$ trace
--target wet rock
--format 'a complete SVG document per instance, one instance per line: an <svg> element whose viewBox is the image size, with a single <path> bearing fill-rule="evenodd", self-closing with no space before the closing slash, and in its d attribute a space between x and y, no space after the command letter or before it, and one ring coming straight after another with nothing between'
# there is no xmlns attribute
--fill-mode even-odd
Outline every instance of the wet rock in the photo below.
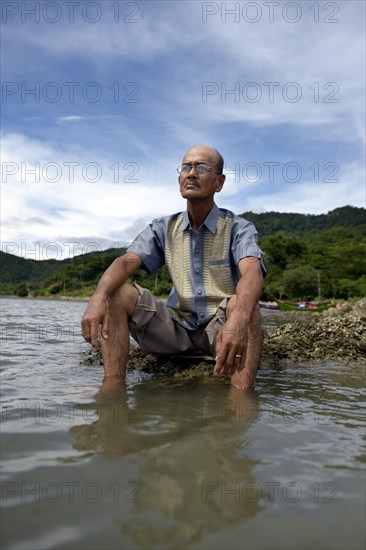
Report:
<svg viewBox="0 0 366 550"><path fill-rule="evenodd" d="M173 377L177 379L195 378L212 375L214 360L203 360L198 357L194 359L191 358L166 356L159 357L143 352L139 346L135 345L130 348L127 365L127 371L141 371L147 373L152 374L156 377ZM87 350L83 355L80 364L84 366L94 366L103 365L103 361L100 353L92 350Z"/></svg>
<svg viewBox="0 0 366 550"><path fill-rule="evenodd" d="M173 376L179 378L193 377L212 374L214 361L204 360L198 357L194 359L180 356L165 356L158 357L145 353L137 346L133 346L130 350L127 366L127 370L139 370L160 376Z"/></svg>
<svg viewBox="0 0 366 550"><path fill-rule="evenodd" d="M366 298L352 305L348 303L338 308L331 309L321 313L292 312L288 314L288 322L275 330L264 334L263 361L274 360L278 362L302 362L319 363L328 361L345 363L365 361L366 357Z"/></svg>
<svg viewBox="0 0 366 550"><path fill-rule="evenodd" d="M366 298L354 304L349 304L320 313L285 312L286 322L276 329L269 331L264 331L264 339L261 365L271 364L302 363L309 363L313 364L331 361L337 363L356 363L366 360ZM212 375L214 362L198 358L170 357L157 357L145 353L137 346L131 346L127 366L127 370L138 370L152 374L158 377L174 377L174 379L189 379ZM99 352L87 351L80 364L87 365L98 365L103 364Z"/></svg>

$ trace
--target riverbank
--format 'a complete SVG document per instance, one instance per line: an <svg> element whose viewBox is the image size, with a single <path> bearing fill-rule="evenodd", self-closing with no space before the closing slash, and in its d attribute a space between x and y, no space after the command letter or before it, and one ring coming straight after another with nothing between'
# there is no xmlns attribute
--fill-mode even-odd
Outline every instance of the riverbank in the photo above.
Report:
<svg viewBox="0 0 366 550"><path fill-rule="evenodd" d="M338 308L333 308L321 313L285 312L287 322L275 330L264 333L263 362L294 363L321 363L329 361L339 363L349 363L365 361L366 357L366 298L352 304L346 303Z"/></svg>
<svg viewBox="0 0 366 550"><path fill-rule="evenodd" d="M64 295L46 296L41 295L37 296L18 296L13 294L9 295L2 294L4 295L0 295L0 299L10 299L36 301L34 300L51 301L60 301L83 302L88 302L90 297L76 296L62 296Z"/></svg>
<svg viewBox="0 0 366 550"><path fill-rule="evenodd" d="M364 362L366 358L366 297L360 301L320 313L283 312L283 324L274 330L264 330L264 337L261 367L264 368L268 365L285 365L290 363L315 364L330 362L347 364ZM140 371L165 377L186 378L193 378L212 375L214 360L178 357L162 359L145 353L137 346L132 346L129 355L127 369ZM100 355L91 351L82 362L86 364L100 363Z"/></svg>

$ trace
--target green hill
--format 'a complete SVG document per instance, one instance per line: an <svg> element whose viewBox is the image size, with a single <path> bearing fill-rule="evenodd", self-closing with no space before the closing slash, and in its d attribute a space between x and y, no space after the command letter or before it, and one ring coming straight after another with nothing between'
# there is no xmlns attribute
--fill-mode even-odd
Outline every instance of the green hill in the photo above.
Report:
<svg viewBox="0 0 366 550"><path fill-rule="evenodd" d="M318 232L337 227L351 228L352 227L358 227L366 224L366 212L364 208L345 206L336 209L325 214L315 215L307 214L289 213L269 212L258 214L251 212L245 212L240 216L254 223L260 236L264 237L280 233L287 235L300 237L311 236Z"/></svg>
<svg viewBox="0 0 366 550"><path fill-rule="evenodd" d="M60 268L60 262L56 260L39 261L35 260L22 258L11 254L0 251L0 278L1 284L9 283L14 284L26 281L40 282L55 271ZM71 260L65 260L66 263Z"/></svg>
<svg viewBox="0 0 366 550"><path fill-rule="evenodd" d="M14 294L22 296L29 294L36 295L53 295L57 294L70 295L78 295L91 294L97 284L100 277L116 257L124 253L125 249L111 249L99 252L90 252L70 259L60 260L35 260L21 258L8 253L0 252L0 294Z"/></svg>

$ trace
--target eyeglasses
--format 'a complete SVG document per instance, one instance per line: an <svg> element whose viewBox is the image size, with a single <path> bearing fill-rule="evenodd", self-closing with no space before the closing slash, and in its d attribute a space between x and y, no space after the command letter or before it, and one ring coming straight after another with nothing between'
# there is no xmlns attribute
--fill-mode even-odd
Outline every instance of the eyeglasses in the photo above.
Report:
<svg viewBox="0 0 366 550"><path fill-rule="evenodd" d="M191 172L192 168L194 168L197 173L197 174L214 173L218 175L222 174L216 171L209 165L202 163L198 163L200 164L192 164L194 165L187 164L183 164L179 167L177 169L178 174L187 174Z"/></svg>

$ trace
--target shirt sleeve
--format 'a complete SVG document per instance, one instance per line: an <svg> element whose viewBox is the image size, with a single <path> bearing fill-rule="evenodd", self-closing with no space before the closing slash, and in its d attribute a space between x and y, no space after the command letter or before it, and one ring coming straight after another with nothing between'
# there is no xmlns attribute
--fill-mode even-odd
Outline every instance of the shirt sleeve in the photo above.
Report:
<svg viewBox="0 0 366 550"><path fill-rule="evenodd" d="M126 252L133 252L141 259L142 263L141 267L151 275L157 271L161 266L165 264L165 228L166 224L164 219L157 219L147 226L136 238L128 248Z"/></svg>
<svg viewBox="0 0 366 550"><path fill-rule="evenodd" d="M263 276L265 277L267 273L263 259L263 254L258 244L258 234L254 225L254 224L242 218L238 218L234 221L233 228L233 232L232 245L231 249L234 260L237 265L241 259L250 256L257 257L260 261Z"/></svg>

